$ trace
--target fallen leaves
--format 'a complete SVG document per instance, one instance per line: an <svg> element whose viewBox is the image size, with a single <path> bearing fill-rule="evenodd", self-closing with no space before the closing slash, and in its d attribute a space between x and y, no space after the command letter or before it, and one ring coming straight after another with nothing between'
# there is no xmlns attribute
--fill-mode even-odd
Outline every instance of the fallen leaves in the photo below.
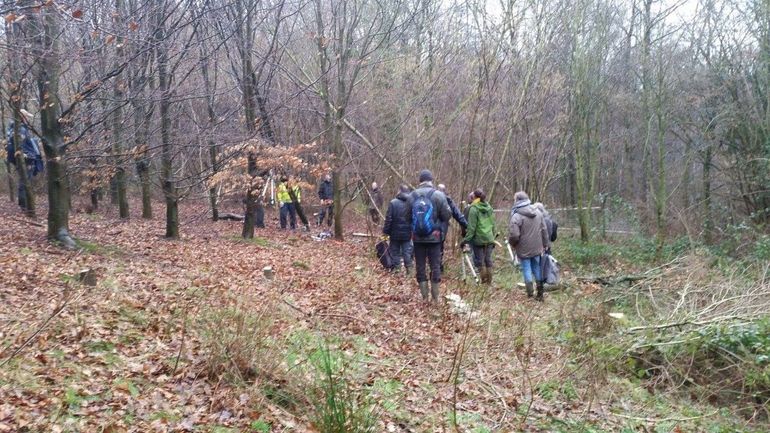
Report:
<svg viewBox="0 0 770 433"><path fill-rule="evenodd" d="M453 399L452 386L446 380L464 321L442 309L423 306L413 280L386 275L371 257L367 242L313 242L305 233L288 238L283 231L263 230L258 232L267 242L247 242L239 239L241 224L201 220L184 225L182 241L162 240L163 220L122 222L119 234L110 218L97 214L71 216L72 231L90 244L89 251L64 253L46 243L44 229L5 219L0 232L0 361L7 358L60 303L66 292L80 294L0 375L0 432L28 429L46 431L195 431L215 425L244 431L252 421L266 417L277 426L310 432L305 414L296 414L244 394L243 390L206 377L204 365L207 354L192 324L204 314L237 299L248 309L247 299L277 302L284 310L270 322L270 334L275 340L299 330L336 337L346 354L365 350L365 387L381 380L398 383L397 412L383 414L382 430L408 431L423 421L442 423ZM510 390L515 386L512 355L503 350L482 362L495 376L485 378L503 397L491 398L475 385L481 374L468 368L459 395L463 407L489 419L498 419L506 408L524 404L521 396ZM83 269L99 269L97 284L89 289L73 278ZM274 279L266 280L261 269L272 266ZM201 209L183 209L182 215L201 215ZM5 215L15 212L7 202L0 209ZM537 351L530 356L541 362L548 359ZM403 412L415 419L404 421Z"/></svg>

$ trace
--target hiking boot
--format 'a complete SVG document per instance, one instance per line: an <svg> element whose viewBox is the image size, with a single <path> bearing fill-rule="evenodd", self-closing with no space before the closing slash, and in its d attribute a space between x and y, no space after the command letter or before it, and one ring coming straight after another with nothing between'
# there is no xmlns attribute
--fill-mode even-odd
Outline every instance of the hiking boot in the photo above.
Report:
<svg viewBox="0 0 770 433"><path fill-rule="evenodd" d="M491 269L487 267L483 269L482 274L482 283L483 283L491 285L492 274Z"/></svg>
<svg viewBox="0 0 770 433"><path fill-rule="evenodd" d="M438 301L440 292L440 283L431 281L431 293L433 301L436 302Z"/></svg>
<svg viewBox="0 0 770 433"><path fill-rule="evenodd" d="M429 300L428 295L428 282L426 281L421 281L423 282L419 282L419 287L422 298L425 302Z"/></svg>
<svg viewBox="0 0 770 433"><path fill-rule="evenodd" d="M531 298L533 296L534 288L534 283L532 282L526 282L525 284L527 296Z"/></svg>
<svg viewBox="0 0 770 433"><path fill-rule="evenodd" d="M540 281L538 282L537 283L537 291L536 300L542 302L544 301L544 282Z"/></svg>

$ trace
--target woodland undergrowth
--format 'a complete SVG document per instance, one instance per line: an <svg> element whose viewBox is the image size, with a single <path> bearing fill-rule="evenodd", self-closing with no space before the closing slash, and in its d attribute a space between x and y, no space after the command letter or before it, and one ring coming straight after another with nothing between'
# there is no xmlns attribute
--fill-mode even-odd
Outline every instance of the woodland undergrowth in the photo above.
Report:
<svg viewBox="0 0 770 433"><path fill-rule="evenodd" d="M202 215L185 223L181 241L164 241L162 221L118 221L111 215L74 214L72 225L82 248L70 253L47 243L44 230L15 215L10 205L0 205L7 222L0 230L0 297L0 431L211 431L427 432L558 431L763 431L767 425L768 371L767 269L758 261L730 261L708 250L673 243L663 258L653 259L642 242L586 244L565 237L554 248L564 267L564 284L549 291L545 305L530 301L519 287L520 274L499 254L494 285L488 289L462 280L458 258L450 252L444 287L464 299L467 308L422 305L413 281L382 272L373 256L370 239L314 242L307 234L262 230L255 239L242 242L238 223L206 221L204 208L188 207L185 215ZM85 268L95 270L96 285L85 285L79 276ZM272 266L273 277L263 275L264 266Z"/></svg>

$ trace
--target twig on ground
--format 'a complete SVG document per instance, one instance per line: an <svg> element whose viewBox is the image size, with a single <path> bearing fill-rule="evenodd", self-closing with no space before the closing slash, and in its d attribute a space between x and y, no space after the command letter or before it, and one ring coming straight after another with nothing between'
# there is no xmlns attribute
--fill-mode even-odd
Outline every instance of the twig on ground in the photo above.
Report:
<svg viewBox="0 0 770 433"><path fill-rule="evenodd" d="M692 417L687 417L677 418L673 417L665 418L661 418L639 417L610 412L608 412L610 415L622 418L627 419L649 423L656 423L654 424L669 422L684 422L702 419L711 417L716 415L719 413L719 409L709 413Z"/></svg>
<svg viewBox="0 0 770 433"><path fill-rule="evenodd" d="M17 217L8 217L10 220L22 223L24 223L38 227L45 227L45 225L34 221L16 218Z"/></svg>

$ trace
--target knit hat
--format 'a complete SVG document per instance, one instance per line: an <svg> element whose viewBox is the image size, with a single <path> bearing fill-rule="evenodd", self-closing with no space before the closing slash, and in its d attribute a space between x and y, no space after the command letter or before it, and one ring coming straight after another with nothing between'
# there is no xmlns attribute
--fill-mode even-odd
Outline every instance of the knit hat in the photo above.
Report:
<svg viewBox="0 0 770 433"><path fill-rule="evenodd" d="M419 181L420 183L429 181L433 181L433 176L430 170L426 169L424 169L420 171L419 176Z"/></svg>

